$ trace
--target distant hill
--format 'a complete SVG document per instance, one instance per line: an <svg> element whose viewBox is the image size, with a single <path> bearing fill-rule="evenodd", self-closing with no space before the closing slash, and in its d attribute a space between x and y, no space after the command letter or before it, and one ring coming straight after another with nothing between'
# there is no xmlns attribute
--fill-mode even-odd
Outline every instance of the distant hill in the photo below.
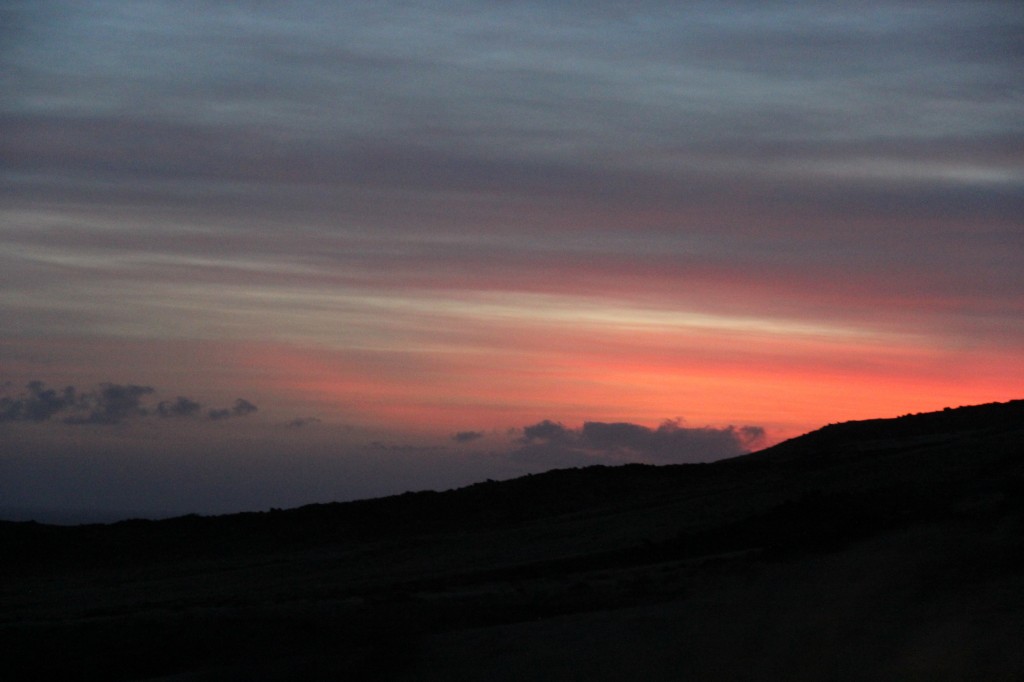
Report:
<svg viewBox="0 0 1024 682"><path fill-rule="evenodd" d="M833 659L792 659L788 674L806 670L807 678L843 679L828 661L862 660L843 646L844 637L874 656L885 648L836 613L809 614L813 593L848 595L864 624L899 639L925 626L905 615L932 610L986 641L999 642L1024 621L1024 399L899 417L835 424L749 455L707 464L567 468L501 482L487 481L459 489L253 513L68 527L33 523L1 523L0 655L28 670L69 679L133 679L230 667L240 679L252 677L251 660L289 680L299 664L318 671L307 679L330 679L336 665L350 678L445 679L444 671L499 680L509 661L474 659L472 640L504 628L522 638L524 650L546 655L538 624L568 618L614 633L638 607L685 624L701 615L712 623L741 597L751 613L766 613L763 625L799 638L804 619L825 618ZM996 676L1024 671L1024 654L982 652L974 641L944 652ZM912 677L910 643L889 643L904 660L882 658L875 680ZM691 663L677 660L666 642L642 677L669 680ZM759 641L758 630L741 619L704 644L713 650L733 635ZM772 653L751 649L721 653L724 672L746 658L763 663ZM771 583L795 601L771 616ZM888 566L902 576L920 576L921 585L887 578ZM927 660L920 679L946 679ZM618 660L609 660L594 673L610 675ZM699 679L735 679L712 674L692 667ZM534 679L571 679L545 669ZM465 661L442 656L465 645Z"/></svg>
<svg viewBox="0 0 1024 682"><path fill-rule="evenodd" d="M888 444L895 446L910 446L972 436L987 432L1018 432L1024 424L1024 399L1007 402L949 408L934 412L910 414L895 418L852 421L829 425L746 457L771 458L777 461L795 456L821 456L841 451L879 449Z"/></svg>

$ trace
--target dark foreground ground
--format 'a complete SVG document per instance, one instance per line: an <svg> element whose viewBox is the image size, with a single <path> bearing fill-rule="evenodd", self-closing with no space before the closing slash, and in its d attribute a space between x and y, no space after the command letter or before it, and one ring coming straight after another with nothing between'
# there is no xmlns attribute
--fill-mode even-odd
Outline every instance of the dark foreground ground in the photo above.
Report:
<svg viewBox="0 0 1024 682"><path fill-rule="evenodd" d="M597 467L561 471L450 491L254 514L74 527L0 522L0 679L318 680L388 679L399 680L1020 680L1024 673L1024 400L906 417L833 425L759 453L710 465Z"/></svg>

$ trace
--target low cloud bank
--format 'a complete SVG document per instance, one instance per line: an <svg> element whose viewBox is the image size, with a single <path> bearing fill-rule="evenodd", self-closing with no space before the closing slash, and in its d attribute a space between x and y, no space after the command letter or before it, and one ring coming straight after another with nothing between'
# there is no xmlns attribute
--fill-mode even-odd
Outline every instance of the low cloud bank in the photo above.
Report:
<svg viewBox="0 0 1024 682"><path fill-rule="evenodd" d="M511 454L515 460L534 463L549 463L554 466L576 466L601 463L646 462L662 464L710 461L745 454L764 442L765 432L760 426L686 427L678 419L665 421L655 429L631 423L586 422L578 429L568 428L558 422L545 420L523 428L522 437L517 440L519 447Z"/></svg>
<svg viewBox="0 0 1024 682"><path fill-rule="evenodd" d="M67 424L101 424L112 425L138 418L219 420L246 416L258 410L258 406L240 397L231 408L211 408L205 411L202 403L184 396L178 396L172 400L163 400L153 404L151 399L158 393L154 387L131 384L103 383L96 387L82 390L70 385L60 389L48 387L43 381L35 380L28 383L23 390L15 395L0 395L0 422L38 422L57 421Z"/></svg>

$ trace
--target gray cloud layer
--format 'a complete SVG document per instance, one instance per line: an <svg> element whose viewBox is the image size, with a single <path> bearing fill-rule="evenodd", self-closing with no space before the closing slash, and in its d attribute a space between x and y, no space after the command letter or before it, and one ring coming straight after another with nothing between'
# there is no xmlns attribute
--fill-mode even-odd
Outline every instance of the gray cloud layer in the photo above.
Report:
<svg viewBox="0 0 1024 682"><path fill-rule="evenodd" d="M126 190L173 192L174 188L259 195L259 186L346 185L392 189L579 193L592 198L611 188L650 192L643 167L665 170L662 190L681 190L706 173L777 175L823 159L841 173L842 162L883 154L928 185L928 166L943 162L947 139L957 140L967 159L1020 185L1019 165L992 150L994 142L1023 131L1013 89L1020 86L1019 39L1024 13L1005 3L858 3L828 10L819 4L774 8L737 3L641 3L626 11L578 13L541 4L443 3L428 10L405 5L301 3L301 10L262 5L245 12L211 4L198 20L194 10L177 3L99 3L88 11L58 2L9 8L11 38L2 54L8 97L4 112L5 167L32 184L60 179L99 187L96 178L118 181ZM884 191L887 179L867 173L860 181Z"/></svg>
<svg viewBox="0 0 1024 682"><path fill-rule="evenodd" d="M551 288L541 278L567 263L596 262L603 276L579 281L586 292L615 293L645 277L644 286L684 291L747 275L759 281L746 292L762 306L800 294L817 310L835 310L835 292L817 282L832 273L864 293L864 311L875 311L880 300L913 312L927 299L968 296L956 326L980 316L1017 336L1024 280L1019 273L1024 186L1021 162L1024 8L1008 2L856 3L827 8L819 3L596 3L583 10L544 3L298 3L294 6L108 2L55 2L6 4L0 57L1 197L15 212L0 231L1 267L16 303L0 307L7 328L52 331L46 314L67 297L33 253L44 246L75 262L163 259L157 275L218 285L227 277L263 282L275 277L272 265L299 264L347 274L346 286L452 287L451 278L493 289ZM112 324L80 309L81 326L95 330ZM59 226L46 231L22 229L58 217ZM96 270L86 266L74 272L73 285ZM240 259L263 267L234 269Z"/></svg>

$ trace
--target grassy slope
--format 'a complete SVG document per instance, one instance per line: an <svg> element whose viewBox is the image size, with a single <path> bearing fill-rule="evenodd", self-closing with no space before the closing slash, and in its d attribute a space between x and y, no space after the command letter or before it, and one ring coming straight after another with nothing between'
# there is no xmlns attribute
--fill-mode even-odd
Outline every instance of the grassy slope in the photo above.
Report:
<svg viewBox="0 0 1024 682"><path fill-rule="evenodd" d="M419 493L347 504L319 505L277 512L70 528L27 524L0 524L0 549L5 557L0 592L0 650L11 669L75 678L136 679L172 674L178 679L324 679L392 676L403 679L520 679L525 666L535 679L620 679L630 669L649 679L676 679L683 671L703 678L992 679L1024 672L1014 633L1024 625L1024 400L900 418L833 425L765 451L712 465L599 467L559 471L441 493Z"/></svg>

